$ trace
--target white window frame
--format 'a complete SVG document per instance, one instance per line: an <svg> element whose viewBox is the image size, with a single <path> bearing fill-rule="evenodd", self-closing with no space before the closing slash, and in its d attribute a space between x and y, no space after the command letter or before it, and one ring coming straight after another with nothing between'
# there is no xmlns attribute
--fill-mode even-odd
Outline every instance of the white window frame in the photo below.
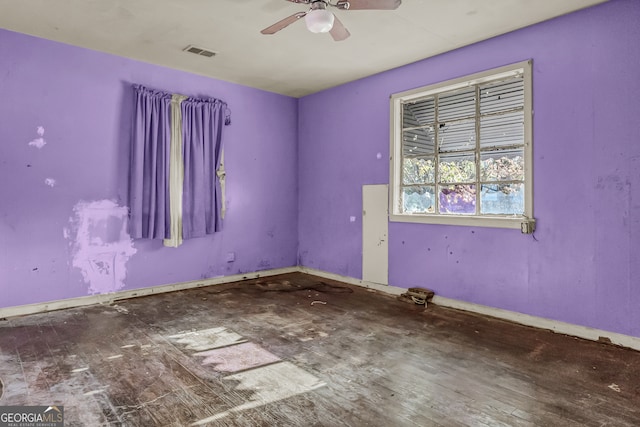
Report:
<svg viewBox="0 0 640 427"><path fill-rule="evenodd" d="M470 226L520 229L524 233L532 233L535 228L535 220L533 214L533 203L532 124L533 120L532 97L532 59L514 64L422 87L391 95L390 102L390 156L389 221ZM525 190L524 203L524 215L470 215L427 213L400 213L400 202L402 195L402 116L404 103L433 95L466 87L503 79L523 74L524 82L524 186ZM479 155L477 148L475 156Z"/></svg>

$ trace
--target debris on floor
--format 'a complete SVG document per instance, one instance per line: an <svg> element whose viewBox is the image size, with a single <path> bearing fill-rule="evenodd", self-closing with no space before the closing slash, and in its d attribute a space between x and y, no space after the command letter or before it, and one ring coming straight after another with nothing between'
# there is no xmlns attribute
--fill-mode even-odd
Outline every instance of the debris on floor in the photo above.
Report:
<svg viewBox="0 0 640 427"><path fill-rule="evenodd" d="M610 385L607 387L611 389L616 392L620 393L621 391L620 387L616 384L614 383Z"/></svg>
<svg viewBox="0 0 640 427"><path fill-rule="evenodd" d="M398 296L398 300L419 305L423 305L426 307L428 302L430 302L434 295L434 291L426 288L414 287L410 288L404 293Z"/></svg>

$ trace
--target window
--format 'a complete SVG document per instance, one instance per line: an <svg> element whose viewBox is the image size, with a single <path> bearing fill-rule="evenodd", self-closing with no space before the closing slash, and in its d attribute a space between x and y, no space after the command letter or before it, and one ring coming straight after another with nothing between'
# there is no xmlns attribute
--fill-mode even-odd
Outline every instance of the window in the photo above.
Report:
<svg viewBox="0 0 640 427"><path fill-rule="evenodd" d="M390 220L398 221L513 228L521 229L523 233L530 233L534 230L532 186L532 139L531 60L481 73L392 95L391 100L391 139Z"/></svg>

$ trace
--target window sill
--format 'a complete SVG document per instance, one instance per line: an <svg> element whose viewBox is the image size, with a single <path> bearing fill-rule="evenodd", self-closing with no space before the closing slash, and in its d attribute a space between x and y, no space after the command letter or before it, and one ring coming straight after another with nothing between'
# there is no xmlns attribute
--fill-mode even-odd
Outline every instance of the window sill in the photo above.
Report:
<svg viewBox="0 0 640 427"><path fill-rule="evenodd" d="M517 229L528 235L535 230L535 219L531 219L519 216L518 217L512 216L508 217L498 216L485 216L481 217L477 216L447 215L411 214L391 214L388 219L392 222L403 222L431 224L467 226L516 229Z"/></svg>

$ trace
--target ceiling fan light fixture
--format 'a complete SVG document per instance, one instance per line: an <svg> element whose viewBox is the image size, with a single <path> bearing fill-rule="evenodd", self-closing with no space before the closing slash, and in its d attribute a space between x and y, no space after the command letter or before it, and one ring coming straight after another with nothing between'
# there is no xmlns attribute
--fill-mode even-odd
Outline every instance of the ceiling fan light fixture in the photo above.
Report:
<svg viewBox="0 0 640 427"><path fill-rule="evenodd" d="M308 12L305 17L305 22L307 27L310 32L317 33L324 33L328 32L332 29L334 22L334 17L333 13L325 9L315 9Z"/></svg>

